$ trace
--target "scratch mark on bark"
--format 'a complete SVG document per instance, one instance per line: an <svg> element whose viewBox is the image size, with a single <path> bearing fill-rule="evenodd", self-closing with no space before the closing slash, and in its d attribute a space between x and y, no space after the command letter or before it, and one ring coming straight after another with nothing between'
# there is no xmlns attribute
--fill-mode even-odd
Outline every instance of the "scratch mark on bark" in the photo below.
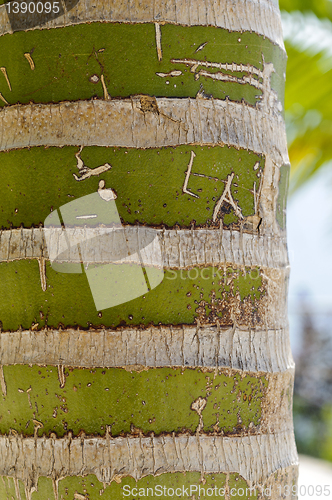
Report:
<svg viewBox="0 0 332 500"><path fill-rule="evenodd" d="M58 365L58 377L60 385L60 388L64 388L66 380L64 369L65 371L65 369L64 365Z"/></svg>
<svg viewBox="0 0 332 500"><path fill-rule="evenodd" d="M235 213L239 218L243 219L242 211L241 210L239 206L234 201L231 191L231 186L234 176L234 171L232 174L228 175L227 180L227 182L222 195L215 206L213 216L213 221L216 221L218 213L220 209L223 202L229 203L233 208Z"/></svg>
<svg viewBox="0 0 332 500"><path fill-rule="evenodd" d="M177 77L181 75L182 75L182 71L178 70L174 70L167 73L157 72L156 75L163 78L170 77Z"/></svg>
<svg viewBox="0 0 332 500"><path fill-rule="evenodd" d="M201 44L195 51L195 53L196 53L201 50L206 46L208 42L205 42Z"/></svg>
<svg viewBox="0 0 332 500"><path fill-rule="evenodd" d="M8 76L7 71L5 67L1 67L0 69L3 74L4 75L10 91L12 91L12 89Z"/></svg>
<svg viewBox="0 0 332 500"><path fill-rule="evenodd" d="M35 68L35 64L32 58L30 53L24 53L24 57L26 58L29 63L31 70L34 70Z"/></svg>
<svg viewBox="0 0 332 500"><path fill-rule="evenodd" d="M34 419L31 421L33 421L34 427L34 438L37 439L38 435L38 431L39 429L44 427L43 423L38 421Z"/></svg>
<svg viewBox="0 0 332 500"><path fill-rule="evenodd" d="M247 72L250 74L254 74L260 78L264 78L264 72L263 72L254 66L250 65L246 65L233 63L224 63L205 61L198 60L186 58L184 59L171 59L171 64L185 64L190 66L190 72L195 73L198 66L202 66L207 68L211 68L222 69L226 71L241 72Z"/></svg>
<svg viewBox="0 0 332 500"><path fill-rule="evenodd" d="M185 181L183 187L183 193L189 194L190 195L196 198L199 198L199 196L193 193L187 189L189 179L190 175L192 169L193 161L196 155L193 150L192 152L191 150L191 156L190 161L188 165L188 168L186 172L186 176Z"/></svg>
<svg viewBox="0 0 332 500"><path fill-rule="evenodd" d="M5 380L4 376L3 367L4 366L0 365L0 383L2 392L5 397L7 394L7 389Z"/></svg>
<svg viewBox="0 0 332 500"><path fill-rule="evenodd" d="M155 23L155 31L156 41L157 53L158 61L161 61L162 59L162 55L161 36L161 30L160 25L159 23Z"/></svg>
<svg viewBox="0 0 332 500"><path fill-rule="evenodd" d="M106 100L111 100L111 96L109 95L105 82L103 73L100 78L102 84L104 96L105 101Z"/></svg>
<svg viewBox="0 0 332 500"><path fill-rule="evenodd" d="M0 94L0 98L6 105L10 105L9 104L5 98L3 96L1 92Z"/></svg>
<svg viewBox="0 0 332 500"><path fill-rule="evenodd" d="M112 168L112 166L111 165L107 163L105 164L92 169L86 166L80 156L81 153L83 149L82 145L79 150L75 155L75 156L77 160L77 167L79 171L79 176L74 173L73 174L74 177L76 181L81 181L89 178L92 176L98 176Z"/></svg>
<svg viewBox="0 0 332 500"><path fill-rule="evenodd" d="M46 259L43 257L42 257L38 259L39 269L40 275L41 287L44 292L47 290L46 268Z"/></svg>
<svg viewBox="0 0 332 500"><path fill-rule="evenodd" d="M195 411L196 411L199 416L199 423L197 427L196 432L198 433L202 430L204 426L203 421L202 412L206 406L207 402L207 398L204 398L200 397L194 401L191 405L191 409Z"/></svg>

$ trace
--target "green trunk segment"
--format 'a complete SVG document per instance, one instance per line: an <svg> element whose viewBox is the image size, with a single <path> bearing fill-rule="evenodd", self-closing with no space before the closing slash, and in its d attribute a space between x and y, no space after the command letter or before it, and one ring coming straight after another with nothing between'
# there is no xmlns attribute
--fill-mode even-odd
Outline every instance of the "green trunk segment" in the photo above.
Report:
<svg viewBox="0 0 332 500"><path fill-rule="evenodd" d="M132 300L97 312L93 297L86 274L68 274L54 271L48 262L46 267L47 291L42 291L37 260L22 260L0 264L0 319L3 330L16 330L21 326L25 329L31 328L56 327L60 325L86 328L92 325L97 326L115 327L127 325L172 324L194 324L199 317L201 323L228 326L234 324L234 314L238 324L257 326L264 323L263 310L260 305L266 292L259 268L238 269L210 267L185 270L165 270L163 281L155 288ZM105 282L105 289L112 304L119 288L122 294L127 282L126 266L121 266L123 270L123 279L116 283Z"/></svg>
<svg viewBox="0 0 332 500"><path fill-rule="evenodd" d="M290 166L288 165L284 165L280 167L279 191L278 195L276 217L279 224L283 230L286 226L286 210L288 191L289 184Z"/></svg>
<svg viewBox="0 0 332 500"><path fill-rule="evenodd" d="M284 102L284 75L286 60L284 52L262 36L251 33L232 33L220 28L196 26L186 27L167 24L161 26L162 61L158 61L154 23L138 24L92 23L48 30L38 30L5 35L0 38L1 64L6 68L12 89L11 93L3 75L0 85L0 90L9 104L34 102L43 103L104 97L104 92L101 78L102 74L109 94L113 97L125 97L141 93L163 97L195 97L204 87L204 93L218 99L244 100L253 105L260 100L261 90L248 83L225 82L197 74L203 69L213 74L221 70L214 68L199 67L190 72L190 66L170 60L188 59L221 63L251 65L263 70L263 59L266 63L273 62L275 72L271 78L271 86L277 92L279 101ZM250 72L222 71L223 73L242 78ZM163 77L155 73L168 73L172 71L183 72L177 76ZM33 71L24 54L30 54L35 66Z"/></svg>
<svg viewBox="0 0 332 500"><path fill-rule="evenodd" d="M152 368L139 372L127 370L123 368L65 369L65 387L60 389L57 367L51 366L45 367L21 365L4 366L4 375L7 385L7 395L1 398L0 421L0 432L7 435L11 428L24 435L34 435L35 421L39 422L44 426L38 430L38 436L49 435L54 431L58 437L63 437L70 430L76 437L82 429L88 435L105 435L107 425L111 427L112 436L141 432L145 434L153 432L155 434L189 431L193 434L198 428L204 432L222 432L226 434L247 433L249 425L258 426L261 420L261 404L268 384L266 378L229 370L209 371L204 369ZM89 406L81 406L84 401L89 401ZM201 425L199 414L201 412L203 425Z"/></svg>
<svg viewBox="0 0 332 500"><path fill-rule="evenodd" d="M166 473L156 476L149 475L137 481L130 477L121 478L121 482L112 481L111 485L102 484L93 474L83 477L73 477L61 479L58 484L58 499L73 499L78 494L89 500L106 500L142 498L158 498L165 500L172 498L193 498L193 494L198 498L207 498L225 500L230 497L226 490L232 491L231 499L240 500L248 498L252 500L258 500L258 490L250 487L243 477L236 473L231 473L227 475L223 473L216 473L204 474L204 482L200 472L187 472L185 473ZM53 480L41 477L38 481L38 490L32 493L31 500L55 500ZM23 483L19 481L21 499L16 496L14 483L11 478L3 477L0 481L0 490L1 498L8 498L16 500L27 500ZM172 493L172 489L178 490L179 495ZM199 486L201 489L199 497Z"/></svg>
<svg viewBox="0 0 332 500"><path fill-rule="evenodd" d="M240 215L234 213L234 208L227 202L222 203L216 217L214 217L215 208L224 192L228 177L234 173L230 188L234 203L239 209L244 217L255 214L255 193L257 204L265 161L263 157L248 151L226 146L186 146L145 149L87 147L82 150L81 158L85 165L92 169L108 164L112 167L98 176L94 176L78 181L73 174L80 176L75 155L80 151L76 147L52 148L37 147L0 153L2 172L0 180L0 224L3 228L18 227L22 224L26 227L43 223L52 210L58 209L69 202L96 192L100 178L105 180L107 188L112 188L117 196L116 207L123 222L127 224L142 224L171 227L177 224L181 227L187 227L219 224L222 217L226 228L232 225L235 229L241 220ZM191 171L186 185L186 173L192 160ZM76 225L86 225L88 221L76 219ZM88 226L93 225L95 220L91 219ZM108 223L106 218L98 222Z"/></svg>

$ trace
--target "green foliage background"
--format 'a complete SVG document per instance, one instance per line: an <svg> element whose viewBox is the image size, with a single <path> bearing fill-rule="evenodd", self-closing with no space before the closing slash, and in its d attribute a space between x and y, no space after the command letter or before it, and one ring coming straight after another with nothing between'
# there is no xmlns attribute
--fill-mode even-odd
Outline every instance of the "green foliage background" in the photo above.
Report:
<svg viewBox="0 0 332 500"><path fill-rule="evenodd" d="M284 25L288 27L285 31L286 38L285 42L288 58L285 105L289 150L292 167L291 172L290 192L291 194L306 182L324 165L332 159L332 100L330 96L332 88L332 2L328 0L280 0L279 4L282 13Z"/></svg>

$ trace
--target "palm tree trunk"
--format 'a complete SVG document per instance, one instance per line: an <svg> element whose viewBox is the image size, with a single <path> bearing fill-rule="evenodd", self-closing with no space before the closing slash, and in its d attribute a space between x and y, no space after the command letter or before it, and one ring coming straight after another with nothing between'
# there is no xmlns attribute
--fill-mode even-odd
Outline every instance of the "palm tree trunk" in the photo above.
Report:
<svg viewBox="0 0 332 500"><path fill-rule="evenodd" d="M0 411L0 496L17 500L167 497L196 498L296 498L297 458L292 425L292 399L294 368L289 342L286 303L288 264L285 229L285 204L289 166L283 114L283 99L286 61L278 9L273 0L248 1L131 3L81 0L77 3L64 2L49 15L15 13L15 7L0 7L1 80L0 143L1 177L0 234L0 377L2 396ZM142 273L140 280L132 278L134 271ZM125 254L118 245L123 237Z"/></svg>

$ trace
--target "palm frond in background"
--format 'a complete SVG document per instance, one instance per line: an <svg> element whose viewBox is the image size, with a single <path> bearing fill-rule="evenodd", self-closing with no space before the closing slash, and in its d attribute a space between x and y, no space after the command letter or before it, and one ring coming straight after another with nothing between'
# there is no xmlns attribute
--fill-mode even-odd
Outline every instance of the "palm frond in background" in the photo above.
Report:
<svg viewBox="0 0 332 500"><path fill-rule="evenodd" d="M318 18L327 18L332 20L332 4L331 0L279 0L279 6L282 11L293 12L293 11L310 12L314 13Z"/></svg>
<svg viewBox="0 0 332 500"><path fill-rule="evenodd" d="M285 102L286 122L290 156L292 167L291 171L290 190L291 194L311 178L320 167L332 160L332 0L280 0L286 49L288 53L288 64Z"/></svg>

